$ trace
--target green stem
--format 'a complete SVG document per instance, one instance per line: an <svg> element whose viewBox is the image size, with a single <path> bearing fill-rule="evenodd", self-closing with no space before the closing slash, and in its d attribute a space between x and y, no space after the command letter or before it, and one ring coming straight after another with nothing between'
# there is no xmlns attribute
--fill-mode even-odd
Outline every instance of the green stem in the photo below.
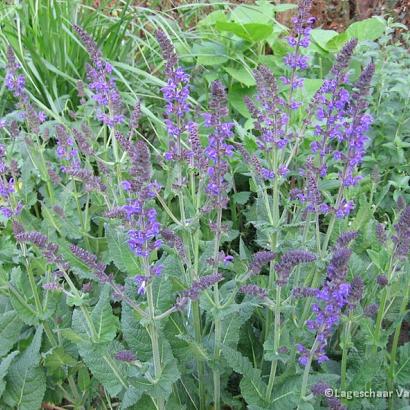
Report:
<svg viewBox="0 0 410 410"><path fill-rule="evenodd" d="M351 340L351 323L352 325L351 317L351 313L350 311L348 321L345 326L344 333L343 347L341 365L341 391L345 391L347 386L346 385L347 379L346 374L347 376L347 358L350 346Z"/></svg>
<svg viewBox="0 0 410 410"><path fill-rule="evenodd" d="M393 339L390 356L390 364L388 374L388 390L393 392L395 374L396 360L399 339L401 331L402 319L397 325L394 334ZM409 296L409 286L407 284L405 293L400 307L400 311L399 315L403 318L405 313L407 309ZM389 410L394 410L394 402L393 397L389 397Z"/></svg>
<svg viewBox="0 0 410 410"><path fill-rule="evenodd" d="M220 399L221 395L220 388L220 372L217 368L217 363L219 359L220 355L221 346L222 330L222 325L221 320L218 314L215 318L215 337L214 354L214 358L216 365L213 371L214 395L214 410L221 410L221 404ZM221 235L222 209L218 206L217 212L216 235L215 239L214 256L214 270L216 270L218 266L219 250ZM220 307L220 300L218 284L215 284L213 289L214 295L214 301L218 310Z"/></svg>
<svg viewBox="0 0 410 410"><path fill-rule="evenodd" d="M278 353L280 341L280 328L281 322L280 324L281 302L281 287L277 285L276 290L275 310L274 315L274 352L276 356ZM275 379L278 362L278 359L274 359L271 364L271 366L268 384L266 392L266 399L269 403L271 397Z"/></svg>

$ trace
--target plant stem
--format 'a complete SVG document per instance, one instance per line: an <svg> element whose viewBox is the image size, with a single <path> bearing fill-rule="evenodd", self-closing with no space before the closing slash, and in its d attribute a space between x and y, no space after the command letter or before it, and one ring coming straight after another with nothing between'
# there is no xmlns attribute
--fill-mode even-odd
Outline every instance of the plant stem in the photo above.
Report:
<svg viewBox="0 0 410 410"><path fill-rule="evenodd" d="M344 333L343 349L342 353L341 368L341 391L345 391L347 386L346 387L346 382L347 358L350 346L351 340L351 323L352 325L351 317L351 313L350 311L348 321L345 326Z"/></svg>
<svg viewBox="0 0 410 410"><path fill-rule="evenodd" d="M281 322L280 324L281 302L281 287L277 285L276 290L276 294L274 318L274 352L277 356L280 342L280 328ZM269 403L271 397L275 379L278 362L277 358L272 361L268 384L266 392L266 399Z"/></svg>
<svg viewBox="0 0 410 410"><path fill-rule="evenodd" d="M217 212L216 232L214 252L214 270L218 268L219 249L221 234L222 210L219 206ZM221 341L222 333L222 327L221 320L218 315L215 318L215 335L214 356L215 364L216 366L220 356ZM221 410L220 395L220 371L216 368L213 371L214 395L214 410ZM218 309L220 306L220 301L218 284L215 284L213 289L214 295L214 301Z"/></svg>
<svg viewBox="0 0 410 410"><path fill-rule="evenodd" d="M388 390L393 392L395 374L396 360L399 339L401 331L402 319L397 325L394 334L393 339L390 356L390 364L388 374ZM400 309L399 315L403 318L406 311L408 305L409 293L409 285L407 284L405 293L401 304ZM389 399L389 410L393 410L394 403L392 395Z"/></svg>

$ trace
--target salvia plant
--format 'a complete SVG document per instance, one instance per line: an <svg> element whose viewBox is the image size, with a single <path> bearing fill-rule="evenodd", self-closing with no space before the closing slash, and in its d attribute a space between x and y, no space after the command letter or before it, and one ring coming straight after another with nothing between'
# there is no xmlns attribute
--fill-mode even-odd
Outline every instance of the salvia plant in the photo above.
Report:
<svg viewBox="0 0 410 410"><path fill-rule="evenodd" d="M362 167L373 119L369 109L375 65L369 60L353 73L350 63L359 42L353 38L345 43L311 98L305 100L305 83L312 60L308 51L315 20L310 14L311 0L301 0L287 35L288 51L281 76L261 64L253 72L257 92L243 101L253 120L246 122L230 113L224 75L209 84L209 94L197 104L193 70L181 63L169 34L159 29L155 34L157 51L164 61L158 72L163 85L154 91L163 96L156 133L146 127L146 101L134 99L118 88L118 73L82 25L73 25L70 31L88 54L85 78L77 78L78 110L60 121L49 118L32 97L22 64L9 46L3 86L15 105L1 119L0 171L1 255L0 403L2 409L72 408L77 409L286 409L407 408L406 388L410 386L409 345L406 333L409 291L410 207L401 196L390 213L376 219L372 196L361 188ZM374 392L350 397L342 392Z"/></svg>

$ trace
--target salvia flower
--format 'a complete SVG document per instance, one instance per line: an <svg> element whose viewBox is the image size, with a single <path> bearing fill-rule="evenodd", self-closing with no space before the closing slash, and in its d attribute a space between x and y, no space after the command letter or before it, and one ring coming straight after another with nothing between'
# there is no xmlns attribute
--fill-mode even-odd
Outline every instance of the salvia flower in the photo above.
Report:
<svg viewBox="0 0 410 410"><path fill-rule="evenodd" d="M250 284L246 285L244 285L240 287L239 291L244 294L256 297L263 299L268 297L267 291L264 289L256 285Z"/></svg>
<svg viewBox="0 0 410 410"><path fill-rule="evenodd" d="M306 322L307 328L311 331L316 333L315 350L312 352L301 346L299 350L300 355L299 362L302 366L306 365L311 354L320 363L327 361L326 350L328 340L331 336L334 328L339 322L342 310L348 304L350 299L351 306L355 305L360 299L363 288L363 283L360 278L356 279L352 285L346 282L346 278L349 260L352 252L348 248L342 247L337 247L333 249L331 261L328 266L326 279L321 289L317 289L315 296L317 302L312 305L312 311L315 317Z"/></svg>
<svg viewBox="0 0 410 410"><path fill-rule="evenodd" d="M122 112L123 108L120 94L116 86L112 73L113 69L112 65L103 59L101 53L93 39L78 25L74 25L73 28L77 33L84 45L91 59L91 64L87 66L87 75L90 89L93 93L93 98L97 104L98 108L96 114L97 119L109 127L113 127L124 122L125 118Z"/></svg>
<svg viewBox="0 0 410 410"><path fill-rule="evenodd" d="M98 280L102 283L107 283L112 282L112 276L110 276L105 273L106 265L102 263L97 261L97 257L93 254L81 248L76 245L72 244L70 247L71 252L87 266L96 276Z"/></svg>
<svg viewBox="0 0 410 410"><path fill-rule="evenodd" d="M275 259L276 255L274 252L268 251L260 251L256 253L255 253L249 266L249 271L252 275L256 275L260 273L264 265L268 264L269 263L274 259Z"/></svg>
<svg viewBox="0 0 410 410"><path fill-rule="evenodd" d="M257 141L259 148L264 151L268 152L275 148L282 149L287 145L288 139L286 130L289 119L284 109L286 103L284 99L280 97L275 78L270 69L265 66L260 66L254 72L257 88L257 92L256 99L259 103L259 107L254 104L249 98L245 98L245 102L255 121L255 129L260 132L260 136Z"/></svg>
<svg viewBox="0 0 410 410"><path fill-rule="evenodd" d="M311 389L312 394L317 397L324 397L326 398L326 402L329 408L333 410L347 410L347 408L341 404L341 402L335 397L328 397L327 398L329 390L333 392L333 389L327 383L320 381L312 386Z"/></svg>
<svg viewBox="0 0 410 410"><path fill-rule="evenodd" d="M166 103L166 118L165 122L170 139L168 152L164 155L167 160L180 160L186 158L187 154L181 143L181 135L185 128L185 122L184 117L189 111L189 106L188 102L189 94L189 76L182 68L177 66L178 62L174 47L166 35L162 30L158 30L156 34L163 56L166 61L165 72L167 79L166 85L161 89Z"/></svg>
<svg viewBox="0 0 410 410"><path fill-rule="evenodd" d="M283 77L281 79L284 84L288 84L292 90L303 86L303 80L295 73L300 70L307 70L309 62L307 56L301 54L301 49L308 47L310 42L310 33L315 20L310 14L312 4L312 0L299 0L297 15L292 18L293 28L293 32L287 39L289 45L293 50L284 57L284 62L286 66L290 68L292 73L289 78ZM289 107L294 109L298 108L298 103L295 101L289 101Z"/></svg>
<svg viewBox="0 0 410 410"><path fill-rule="evenodd" d="M398 259L405 259L410 251L410 206L403 209L400 215L398 222L394 226L395 230L395 234L392 236L392 240L395 245L395 257Z"/></svg>
<svg viewBox="0 0 410 410"><path fill-rule="evenodd" d="M384 275L378 275L376 279L377 284L382 288L384 288L388 283L388 278Z"/></svg>
<svg viewBox="0 0 410 410"><path fill-rule="evenodd" d="M312 262L316 260L316 256L308 251L300 250L291 250L282 255L281 260L275 264L275 268L277 275L277 284L280 286L284 286L288 281L290 275L293 269L298 265L302 263L307 263Z"/></svg>
<svg viewBox="0 0 410 410"><path fill-rule="evenodd" d="M200 278L192 283L191 287L183 292L182 297L187 298L191 300L197 300L199 297L201 292L211 287L219 282L223 279L222 275L219 273L215 273L210 275L200 277Z"/></svg>
<svg viewBox="0 0 410 410"><path fill-rule="evenodd" d="M119 361L131 363L135 361L136 360L136 356L132 351L126 350L125 350L117 352L114 356L114 358Z"/></svg>
<svg viewBox="0 0 410 410"><path fill-rule="evenodd" d="M218 81L213 81L211 89L211 99L209 104L210 112L204 114L205 126L214 129L209 137L209 144L205 152L211 163L207 170L209 181L206 190L210 197L210 204L209 209L220 208L224 208L227 203L225 174L227 173L228 169L226 158L233 154L233 149L232 145L226 143L226 140L232 136L233 123L226 122L222 119L228 115L227 100L226 93L222 84Z"/></svg>

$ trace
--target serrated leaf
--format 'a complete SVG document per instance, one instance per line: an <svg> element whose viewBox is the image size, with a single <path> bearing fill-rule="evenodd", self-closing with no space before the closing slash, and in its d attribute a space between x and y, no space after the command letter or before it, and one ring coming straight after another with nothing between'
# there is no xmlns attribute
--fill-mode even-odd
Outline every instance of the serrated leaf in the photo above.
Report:
<svg viewBox="0 0 410 410"><path fill-rule="evenodd" d="M177 382L180 377L180 373L177 366L176 360L172 357L163 363L161 373L157 380L153 383L149 383L146 379L137 379L136 382L137 388L145 389L145 392L155 399L161 399L165 400L169 397L172 392L172 388L175 382Z"/></svg>
<svg viewBox="0 0 410 410"><path fill-rule="evenodd" d="M92 312L91 316L94 326L96 333L96 342L101 343L110 342L115 338L119 324L118 318L113 314L112 309L110 302L110 289L108 285L106 285L101 292L99 300L97 304L94 308Z"/></svg>
<svg viewBox="0 0 410 410"><path fill-rule="evenodd" d="M12 352L1 361L0 368L0 397L1 397L5 389L6 385L5 378L7 374L9 368L14 358L18 355L19 351L16 351Z"/></svg>
<svg viewBox="0 0 410 410"><path fill-rule="evenodd" d="M47 354L44 361L44 365L52 372L57 370L64 366L69 366L71 367L76 365L77 361L69 354L64 351L64 347L60 346L53 348L51 352Z"/></svg>
<svg viewBox="0 0 410 410"><path fill-rule="evenodd" d="M126 273L130 275L134 275L138 273L140 269L140 265L138 259L129 248L126 233L121 231L110 225L106 224L105 226L107 242L108 244L109 256L114 263L121 271Z"/></svg>
<svg viewBox="0 0 410 410"><path fill-rule="evenodd" d="M125 393L123 398L121 401L121 410L124 410L129 408L137 403L141 398L144 393L144 389L139 389L133 386L130 386Z"/></svg>
<svg viewBox="0 0 410 410"><path fill-rule="evenodd" d="M46 389L46 377L43 369L38 366L40 359L40 348L43 330L42 326L39 326L30 345L15 362L10 367L7 377L7 385L4 394L4 401L11 407L21 410L31 410L40 408Z"/></svg>
<svg viewBox="0 0 410 410"><path fill-rule="evenodd" d="M8 353L19 338L20 334L23 324L16 311L7 311L0 316L0 358Z"/></svg>
<svg viewBox="0 0 410 410"><path fill-rule="evenodd" d="M114 341L108 345L97 344L93 345L79 345L79 352L81 357L95 378L101 383L111 396L115 396L119 394L123 388L128 388L127 375L127 365L120 361L116 361L113 357L115 353L125 349L120 343Z"/></svg>
<svg viewBox="0 0 410 410"><path fill-rule="evenodd" d="M398 384L403 385L410 385L410 343L406 343L398 348L399 355L398 356L398 363L395 370L395 380Z"/></svg>
<svg viewBox="0 0 410 410"><path fill-rule="evenodd" d="M10 290L10 301L13 307L17 313L19 317L25 324L30 325L34 325L38 323L39 319L36 313L34 306L30 305L17 290Z"/></svg>
<svg viewBox="0 0 410 410"><path fill-rule="evenodd" d="M352 24L347 28L346 32L350 38L356 38L360 41L366 40L373 41L382 36L385 30L386 26L385 21L378 17L373 17L367 19L356 22Z"/></svg>
<svg viewBox="0 0 410 410"><path fill-rule="evenodd" d="M222 348L222 353L229 366L236 372L244 376L240 383L241 392L248 405L254 405L263 407L267 405L266 401L265 401L266 385L261 379L261 374L260 370L254 368L248 358L244 357L237 351L227 346L223 345Z"/></svg>

